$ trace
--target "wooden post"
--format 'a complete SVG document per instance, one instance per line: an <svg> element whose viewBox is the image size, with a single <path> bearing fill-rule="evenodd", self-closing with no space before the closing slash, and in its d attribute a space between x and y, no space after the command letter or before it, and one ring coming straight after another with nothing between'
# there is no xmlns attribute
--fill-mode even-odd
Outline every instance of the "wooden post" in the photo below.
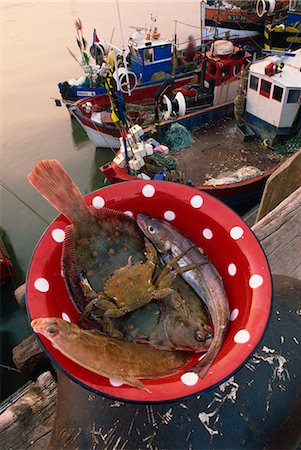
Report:
<svg viewBox="0 0 301 450"><path fill-rule="evenodd" d="M256 220L257 222L276 207L293 192L301 186L301 149L279 166L268 179L265 187Z"/></svg>

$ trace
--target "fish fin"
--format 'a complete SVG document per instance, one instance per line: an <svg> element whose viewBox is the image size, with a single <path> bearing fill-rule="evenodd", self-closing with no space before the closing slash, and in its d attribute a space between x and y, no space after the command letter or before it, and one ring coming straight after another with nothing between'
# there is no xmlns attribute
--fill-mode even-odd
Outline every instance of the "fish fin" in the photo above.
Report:
<svg viewBox="0 0 301 450"><path fill-rule="evenodd" d="M221 345L221 343L219 342L217 337L215 337L215 340L213 340L209 349L199 361L192 369L193 372L197 373L200 377L200 378L204 378L216 357L219 352Z"/></svg>
<svg viewBox="0 0 301 450"><path fill-rule="evenodd" d="M201 379L203 379L207 373L213 361L213 360L210 361L206 363L208 364L202 364L201 362L199 363L191 369L191 371L197 373Z"/></svg>
<svg viewBox="0 0 301 450"><path fill-rule="evenodd" d="M28 180L39 193L53 206L60 212L66 216L72 223L76 223L84 216L90 215L81 193L79 189L72 180L57 160L40 160L30 174L28 174Z"/></svg>
<svg viewBox="0 0 301 450"><path fill-rule="evenodd" d="M129 384L129 385L145 391L149 393L151 393L151 392L138 378L132 377L121 377L123 378L119 380L122 381L127 384Z"/></svg>
<svg viewBox="0 0 301 450"><path fill-rule="evenodd" d="M76 258L73 239L73 234L72 225L65 227L65 237L63 245L62 255L62 259L61 259L65 285L70 298L73 304L77 310L81 313L83 312L86 305L87 301L84 295L83 291L80 286L80 282L79 271L76 262Z"/></svg>

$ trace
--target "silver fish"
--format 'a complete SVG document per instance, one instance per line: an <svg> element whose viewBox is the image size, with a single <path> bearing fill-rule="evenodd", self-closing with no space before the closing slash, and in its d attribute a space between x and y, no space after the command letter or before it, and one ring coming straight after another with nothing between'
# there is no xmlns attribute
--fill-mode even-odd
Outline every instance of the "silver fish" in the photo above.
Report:
<svg viewBox="0 0 301 450"><path fill-rule="evenodd" d="M226 335L229 319L229 307L227 298L221 278L214 266L209 260L193 243L193 242L183 235L174 227L164 221L141 214L138 214L137 219L138 226L161 254L163 261L168 264L171 259L181 254L187 249L185 256L178 261L180 267L195 264L196 268L183 273L182 276L185 280L195 291L199 295L206 305L213 322L214 330L214 337L207 353L193 369L202 379L206 374L219 351Z"/></svg>

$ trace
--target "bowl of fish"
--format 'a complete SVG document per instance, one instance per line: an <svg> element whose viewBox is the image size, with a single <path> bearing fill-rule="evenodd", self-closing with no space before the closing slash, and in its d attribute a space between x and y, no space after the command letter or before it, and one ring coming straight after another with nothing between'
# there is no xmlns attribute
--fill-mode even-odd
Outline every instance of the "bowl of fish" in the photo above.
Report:
<svg viewBox="0 0 301 450"><path fill-rule="evenodd" d="M184 185L162 181L131 181L104 187L84 197L57 160L45 160L39 162L28 176L29 181L42 196L61 213L51 224L40 239L32 257L27 276L27 306L32 328L45 351L57 367L72 379L88 389L106 396L127 401L144 402L161 402L183 399L219 385L233 375L250 357L259 343L267 326L271 310L272 288L271 275L266 257L257 239L244 221L223 203L207 194Z"/></svg>

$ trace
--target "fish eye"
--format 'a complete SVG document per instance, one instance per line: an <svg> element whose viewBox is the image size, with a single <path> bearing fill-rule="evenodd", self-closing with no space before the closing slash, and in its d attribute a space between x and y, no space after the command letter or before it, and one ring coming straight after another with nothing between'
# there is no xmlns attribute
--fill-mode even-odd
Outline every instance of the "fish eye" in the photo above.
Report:
<svg viewBox="0 0 301 450"><path fill-rule="evenodd" d="M156 233L155 232L155 230L153 226L151 225L148 226L148 231L152 234Z"/></svg>
<svg viewBox="0 0 301 450"><path fill-rule="evenodd" d="M51 334L53 334L57 332L58 331L56 327L52 326L51 326L49 327L48 327L46 331Z"/></svg>
<svg viewBox="0 0 301 450"><path fill-rule="evenodd" d="M202 331L196 331L195 335L195 339L199 342L205 342L206 339L205 338Z"/></svg>

